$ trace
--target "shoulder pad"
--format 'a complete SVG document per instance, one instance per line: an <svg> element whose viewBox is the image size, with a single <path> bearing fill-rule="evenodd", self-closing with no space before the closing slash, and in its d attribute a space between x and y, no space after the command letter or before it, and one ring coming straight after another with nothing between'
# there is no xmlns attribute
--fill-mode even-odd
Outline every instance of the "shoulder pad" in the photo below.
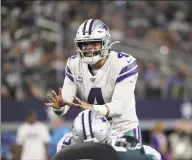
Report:
<svg viewBox="0 0 192 160"><path fill-rule="evenodd" d="M69 68L72 64L73 66L73 63L77 61L79 59L78 55L72 55L74 56L70 56L67 61L67 65Z"/></svg>

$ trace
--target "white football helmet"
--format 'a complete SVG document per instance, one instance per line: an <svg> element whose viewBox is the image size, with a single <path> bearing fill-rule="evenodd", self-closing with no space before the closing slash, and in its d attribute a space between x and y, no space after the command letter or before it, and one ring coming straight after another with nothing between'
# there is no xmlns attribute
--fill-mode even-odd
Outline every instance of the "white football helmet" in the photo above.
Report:
<svg viewBox="0 0 192 160"><path fill-rule="evenodd" d="M111 43L111 38L109 29L101 20L95 19L91 19L87 20L81 24L77 31L75 39L74 39L76 47L77 53L81 60L85 63L90 64L94 64L98 62L98 61L106 56L110 53L111 46L115 43L119 43L120 42L115 42ZM101 42L102 47L98 50L92 50L92 56L86 57L86 53L90 52L91 51L82 50L82 44L85 43L90 43L92 42Z"/></svg>
<svg viewBox="0 0 192 160"><path fill-rule="evenodd" d="M111 131L111 127L109 122L106 118L106 117L97 112L93 110L85 110L81 112L80 112L78 116L75 119L72 127L72 131L73 139L75 143L92 142L96 142L107 143L109 135L110 135Z"/></svg>

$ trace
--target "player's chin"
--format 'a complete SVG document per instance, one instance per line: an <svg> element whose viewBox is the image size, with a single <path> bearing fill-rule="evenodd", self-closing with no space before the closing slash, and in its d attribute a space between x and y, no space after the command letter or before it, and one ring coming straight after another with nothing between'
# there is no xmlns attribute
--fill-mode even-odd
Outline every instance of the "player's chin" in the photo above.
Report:
<svg viewBox="0 0 192 160"><path fill-rule="evenodd" d="M96 51L86 51L82 54L86 57L92 57L97 55L99 53Z"/></svg>

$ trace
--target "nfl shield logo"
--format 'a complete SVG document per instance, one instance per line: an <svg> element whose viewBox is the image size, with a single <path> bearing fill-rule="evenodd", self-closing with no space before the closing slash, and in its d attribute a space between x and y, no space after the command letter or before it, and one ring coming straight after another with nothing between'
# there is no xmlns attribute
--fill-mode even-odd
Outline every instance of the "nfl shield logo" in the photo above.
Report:
<svg viewBox="0 0 192 160"><path fill-rule="evenodd" d="M90 78L91 82L94 83L96 78Z"/></svg>

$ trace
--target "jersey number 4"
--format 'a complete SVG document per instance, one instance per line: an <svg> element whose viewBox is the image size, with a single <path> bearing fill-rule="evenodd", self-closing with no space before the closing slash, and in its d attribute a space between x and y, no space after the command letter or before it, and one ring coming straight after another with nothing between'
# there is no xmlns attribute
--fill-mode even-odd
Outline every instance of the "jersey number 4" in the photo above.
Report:
<svg viewBox="0 0 192 160"><path fill-rule="evenodd" d="M91 88L90 92L88 96L88 103L90 104L94 104L101 105L105 104L102 94L101 88Z"/></svg>
<svg viewBox="0 0 192 160"><path fill-rule="evenodd" d="M119 52L118 54L118 58L126 57L126 58L130 56L128 54L123 52Z"/></svg>

